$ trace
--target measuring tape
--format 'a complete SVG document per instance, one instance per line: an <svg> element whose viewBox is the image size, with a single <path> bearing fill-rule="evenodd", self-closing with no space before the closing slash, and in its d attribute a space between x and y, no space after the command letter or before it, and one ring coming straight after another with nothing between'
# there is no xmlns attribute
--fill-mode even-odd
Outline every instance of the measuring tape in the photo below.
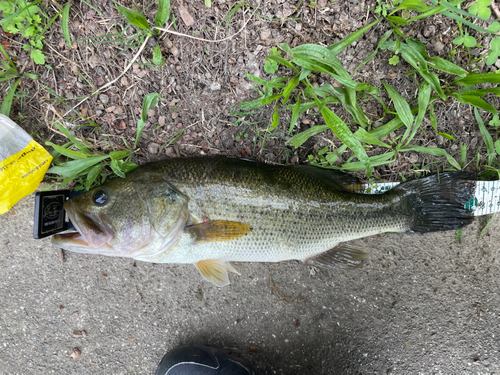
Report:
<svg viewBox="0 0 500 375"><path fill-rule="evenodd" d="M475 181L476 186L475 195L466 203L465 208L473 211L474 216L480 216L495 213L500 211L500 181ZM393 182L391 183L380 183L363 185L360 193L369 194L381 194L391 189L400 183L398 182Z"/></svg>

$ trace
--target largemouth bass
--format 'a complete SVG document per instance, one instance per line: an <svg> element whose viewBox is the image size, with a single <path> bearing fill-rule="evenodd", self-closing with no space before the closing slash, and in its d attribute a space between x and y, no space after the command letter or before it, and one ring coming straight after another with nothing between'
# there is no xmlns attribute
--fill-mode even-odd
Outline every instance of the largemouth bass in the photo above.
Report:
<svg viewBox="0 0 500 375"><path fill-rule="evenodd" d="M315 266L329 268L359 266L367 257L367 252L344 242L385 232L427 232L456 229L471 223L474 216L463 206L474 194L474 183L470 182L472 174L468 172L450 172L404 183L381 195L354 194L351 187L359 182L348 174L309 166L274 166L248 160L226 157L169 159L140 166L123 179L116 179L67 201L64 206L78 233L69 233L53 236L52 243L64 249L77 252L113 256L130 257L138 260L159 263L194 263L204 278L220 286L229 285L228 270L236 272L229 262L234 261L272 262L296 259Z"/></svg>

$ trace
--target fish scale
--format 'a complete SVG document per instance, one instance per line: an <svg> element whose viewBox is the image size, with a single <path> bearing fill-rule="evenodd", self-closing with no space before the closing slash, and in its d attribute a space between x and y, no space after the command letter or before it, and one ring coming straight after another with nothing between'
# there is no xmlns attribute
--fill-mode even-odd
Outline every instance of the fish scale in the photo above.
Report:
<svg viewBox="0 0 500 375"><path fill-rule="evenodd" d="M333 189L332 185L320 178L302 173L299 169L265 166L256 167L255 162L246 162L242 164L213 166L208 159L182 159L181 163L164 163L157 171L168 176L169 181L190 198L190 210L201 212L211 220L224 220L242 222L251 225L252 231L244 236L229 242L216 242L193 245L188 234L184 235L178 245L158 257L156 262L191 263L208 257L228 261L253 261L272 262L293 259L304 259L332 248L338 243L388 231L398 232L407 230L409 226L409 216L393 212L390 208L399 197L357 195Z"/></svg>

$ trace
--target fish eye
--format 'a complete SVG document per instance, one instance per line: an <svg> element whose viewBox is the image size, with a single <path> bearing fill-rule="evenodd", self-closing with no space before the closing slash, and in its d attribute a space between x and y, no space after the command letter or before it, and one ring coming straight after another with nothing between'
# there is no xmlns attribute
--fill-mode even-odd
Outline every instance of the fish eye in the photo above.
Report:
<svg viewBox="0 0 500 375"><path fill-rule="evenodd" d="M106 204L108 199L108 197L107 193L103 190L97 190L92 197L93 202L98 206L102 206Z"/></svg>

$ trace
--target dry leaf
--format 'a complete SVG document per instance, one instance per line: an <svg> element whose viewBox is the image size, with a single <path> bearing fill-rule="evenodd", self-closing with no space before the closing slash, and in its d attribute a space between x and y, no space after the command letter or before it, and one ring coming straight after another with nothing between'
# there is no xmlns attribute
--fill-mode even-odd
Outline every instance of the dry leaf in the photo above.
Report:
<svg viewBox="0 0 500 375"><path fill-rule="evenodd" d="M179 9L180 14L186 26L189 26L187 27L194 25L195 21L194 19L188 11L186 7L181 5L178 9Z"/></svg>

